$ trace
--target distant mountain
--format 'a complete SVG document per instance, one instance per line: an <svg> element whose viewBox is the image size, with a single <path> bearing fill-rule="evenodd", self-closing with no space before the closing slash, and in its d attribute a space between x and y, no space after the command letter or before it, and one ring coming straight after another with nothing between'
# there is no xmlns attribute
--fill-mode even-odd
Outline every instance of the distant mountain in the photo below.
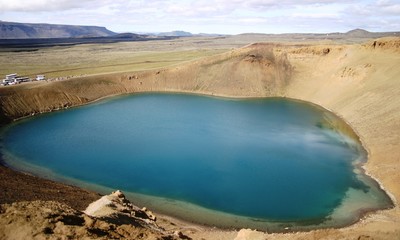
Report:
<svg viewBox="0 0 400 240"><path fill-rule="evenodd" d="M156 33L153 35L160 36L177 37L192 37L193 35L192 33L183 31L174 31L170 32L166 32Z"/></svg>
<svg viewBox="0 0 400 240"><path fill-rule="evenodd" d="M155 36L164 37L211 37L228 36L225 34L219 34L211 33L213 34L206 33L202 33L194 34L190 32L182 31L172 31L170 32L147 33L143 33L143 34Z"/></svg>
<svg viewBox="0 0 400 240"><path fill-rule="evenodd" d="M354 29L343 34L347 38L357 38L361 39L366 38L376 38L387 37L400 36L400 32L370 32L366 30L357 28L358 29Z"/></svg>
<svg viewBox="0 0 400 240"><path fill-rule="evenodd" d="M222 34L208 33L197 33L199 34L195 34L194 36L205 37L219 37L230 36L226 34Z"/></svg>
<svg viewBox="0 0 400 240"><path fill-rule="evenodd" d="M370 36L375 34L376 33L372 33L363 29L356 29L349 31L344 34L350 37L362 37L360 38L366 37L370 37Z"/></svg>
<svg viewBox="0 0 400 240"><path fill-rule="evenodd" d="M396 36L400 37L400 32L370 32L363 29L356 29L343 33L338 32L326 33L293 33L271 34L253 33L249 33L239 34L235 36L236 38L247 39L254 41L263 41L282 42L289 41L326 40L340 41L348 43L352 43L361 42L365 41L369 39L374 39L384 37L391 37Z"/></svg>
<svg viewBox="0 0 400 240"><path fill-rule="evenodd" d="M94 26L84 26L66 25L44 24L19 23L11 22L6 22L0 21L0 39L20 39L43 38L71 38L94 37L101 37L112 36L117 34L109 30L104 27Z"/></svg>
<svg viewBox="0 0 400 240"><path fill-rule="evenodd" d="M147 35L143 35L134 33L121 33L114 35L109 38L124 39L135 39L137 40L142 39L148 37Z"/></svg>

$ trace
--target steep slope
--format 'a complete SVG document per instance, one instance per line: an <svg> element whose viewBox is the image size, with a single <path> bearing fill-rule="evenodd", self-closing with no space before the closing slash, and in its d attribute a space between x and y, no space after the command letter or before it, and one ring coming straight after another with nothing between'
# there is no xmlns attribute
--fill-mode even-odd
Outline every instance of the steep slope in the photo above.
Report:
<svg viewBox="0 0 400 240"><path fill-rule="evenodd" d="M90 76L72 79L67 81L51 82L40 82L29 84L24 84L14 87L1 88L0 92L1 106L6 116L10 118L17 118L39 113L82 104L107 96L127 93L157 91L178 91L220 95L249 97L254 96L271 96L282 95L291 75L291 66L287 59L286 54L274 52L273 45L259 44L235 50L219 55L174 67L150 71Z"/></svg>
<svg viewBox="0 0 400 240"><path fill-rule="evenodd" d="M38 38L61 38L84 37L96 37L111 36L116 34L109 30L104 27L92 26L80 26L66 25L44 24L17 23L13 22L4 22L0 21L0 39L15 39Z"/></svg>

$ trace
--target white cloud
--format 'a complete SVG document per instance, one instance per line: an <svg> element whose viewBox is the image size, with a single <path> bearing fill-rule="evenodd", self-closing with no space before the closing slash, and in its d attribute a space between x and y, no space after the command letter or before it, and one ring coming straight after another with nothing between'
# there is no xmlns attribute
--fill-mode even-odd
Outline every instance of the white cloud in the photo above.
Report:
<svg viewBox="0 0 400 240"><path fill-rule="evenodd" d="M382 12L389 14L400 16L400 4L394 4L396 5L385 6L381 8Z"/></svg>
<svg viewBox="0 0 400 240"><path fill-rule="evenodd" d="M116 31L139 31L143 32L181 30L200 32L238 33L243 32L313 32L346 31L358 27L376 31L397 30L400 20L400 5L399 0L206 0L133 0L129 1L119 0L0 0L0 19L6 21L29 22L42 22L87 25L102 25ZM383 20L388 24L382 24Z"/></svg>
<svg viewBox="0 0 400 240"><path fill-rule="evenodd" d="M294 13L294 14L290 16L293 18L300 18L307 19L305 18L316 19L335 19L339 18L339 15L334 13Z"/></svg>
<svg viewBox="0 0 400 240"><path fill-rule="evenodd" d="M254 17L252 18L240 18L236 20L237 22L242 23L249 24L253 24L268 23L269 21L268 19L259 17Z"/></svg>
<svg viewBox="0 0 400 240"><path fill-rule="evenodd" d="M335 4L344 4L349 3L356 2L356 0L232 0L216 0L216 2L225 4L226 5L234 5L242 7L255 9L278 8L282 8L294 6L320 5Z"/></svg>
<svg viewBox="0 0 400 240"><path fill-rule="evenodd" d="M24 11L28 12L35 11L45 11L64 10L76 8L83 6L88 2L96 2L93 0L0 0L0 11Z"/></svg>

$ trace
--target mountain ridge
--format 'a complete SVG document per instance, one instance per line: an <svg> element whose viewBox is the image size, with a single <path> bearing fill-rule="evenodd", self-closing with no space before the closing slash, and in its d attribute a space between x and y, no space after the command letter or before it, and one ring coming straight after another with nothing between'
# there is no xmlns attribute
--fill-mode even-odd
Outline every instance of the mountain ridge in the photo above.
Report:
<svg viewBox="0 0 400 240"><path fill-rule="evenodd" d="M71 25L61 24L37 23L23 23L3 21L0 20L0 39L35 39L58 38L82 38L105 37L110 37L121 36L124 38L146 38L146 36L163 37L208 37L227 36L224 34L208 34L204 33L194 34L190 32L181 30L176 30L168 32L148 33L117 33L107 29L106 27L100 26ZM391 36L400 36L400 32L371 32L364 29L357 28L346 32L316 33L282 33L278 34L264 33L245 33L237 34L236 36L258 35L269 36L273 38L279 37L292 38L358 38L377 38Z"/></svg>
<svg viewBox="0 0 400 240"><path fill-rule="evenodd" d="M71 38L94 37L104 37L116 35L116 33L109 30L105 27L99 26L70 25L58 24L36 23L24 23L12 22L0 21L0 39L19 39L42 38Z"/></svg>

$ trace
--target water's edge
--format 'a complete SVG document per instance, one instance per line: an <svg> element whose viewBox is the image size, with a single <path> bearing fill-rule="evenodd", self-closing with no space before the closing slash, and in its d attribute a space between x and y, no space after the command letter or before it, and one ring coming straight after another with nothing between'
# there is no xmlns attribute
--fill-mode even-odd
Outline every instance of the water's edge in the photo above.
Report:
<svg viewBox="0 0 400 240"><path fill-rule="evenodd" d="M361 173L373 179L381 190L391 199L392 204L388 208L392 208L397 204L392 194L388 194L378 180L368 175L367 171L365 170L364 163L368 160L369 152L367 148L360 137L352 127L340 116L328 109L314 103L298 99L283 97L268 97L269 98L283 98L306 103L330 113L326 117L326 122L322 123L323 128L329 128L345 136L349 137L360 145L360 151L366 151L366 155L367 159L357 166ZM48 174L38 176L40 177L49 178L63 183L70 184L96 191L105 194L112 190L110 189L92 184L84 183L78 180L58 176L54 176L54 174L48 173ZM376 211L376 209L365 209L358 213L357 218L350 222L347 222L341 225L329 226L321 226L320 224L312 225L305 227L290 229L292 230L301 231L305 231L322 228L332 227L339 228L354 224L359 221L359 219L370 213ZM210 94L200 94L189 92L161 92L164 93L171 93L195 95L217 98L242 99L263 99L267 97L246 97L229 96ZM189 205L188 208L199 208L196 206L189 206L192 204L181 203L177 201L165 200L165 203L171 211L166 213L162 213L173 217L177 216L172 213L179 211L181 205ZM150 207L154 204L160 203L156 201L154 203L145 196L138 194L133 194L129 193L127 194L132 200L136 199ZM29 172L30 165L22 169L12 164L7 164L6 159L3 159L2 153L0 151L0 164L18 171ZM243 223L249 219L235 219L235 222L240 224L233 224L228 222L225 226L220 226L223 228L237 228L248 227ZM106 99L110 100L117 96L121 97L125 95L134 95L132 94L123 94L103 97L91 102L86 103L73 107L81 107L85 105L92 104ZM12 123L0 127L0 134L13 124ZM284 229L288 227L292 228L294 223L288 222L284 227L280 226L279 228ZM14 122L24 119L31 117L29 116L18 119L14 119ZM222 220L218 217L215 219L218 223ZM214 224L210 222L209 226L214 226ZM198 219L198 215L193 219ZM158 92L149 92L153 94ZM143 94L141 93L133 93L136 94ZM264 224L262 221L260 224ZM334 116L329 116L331 114ZM254 219L252 220L259 221Z"/></svg>

